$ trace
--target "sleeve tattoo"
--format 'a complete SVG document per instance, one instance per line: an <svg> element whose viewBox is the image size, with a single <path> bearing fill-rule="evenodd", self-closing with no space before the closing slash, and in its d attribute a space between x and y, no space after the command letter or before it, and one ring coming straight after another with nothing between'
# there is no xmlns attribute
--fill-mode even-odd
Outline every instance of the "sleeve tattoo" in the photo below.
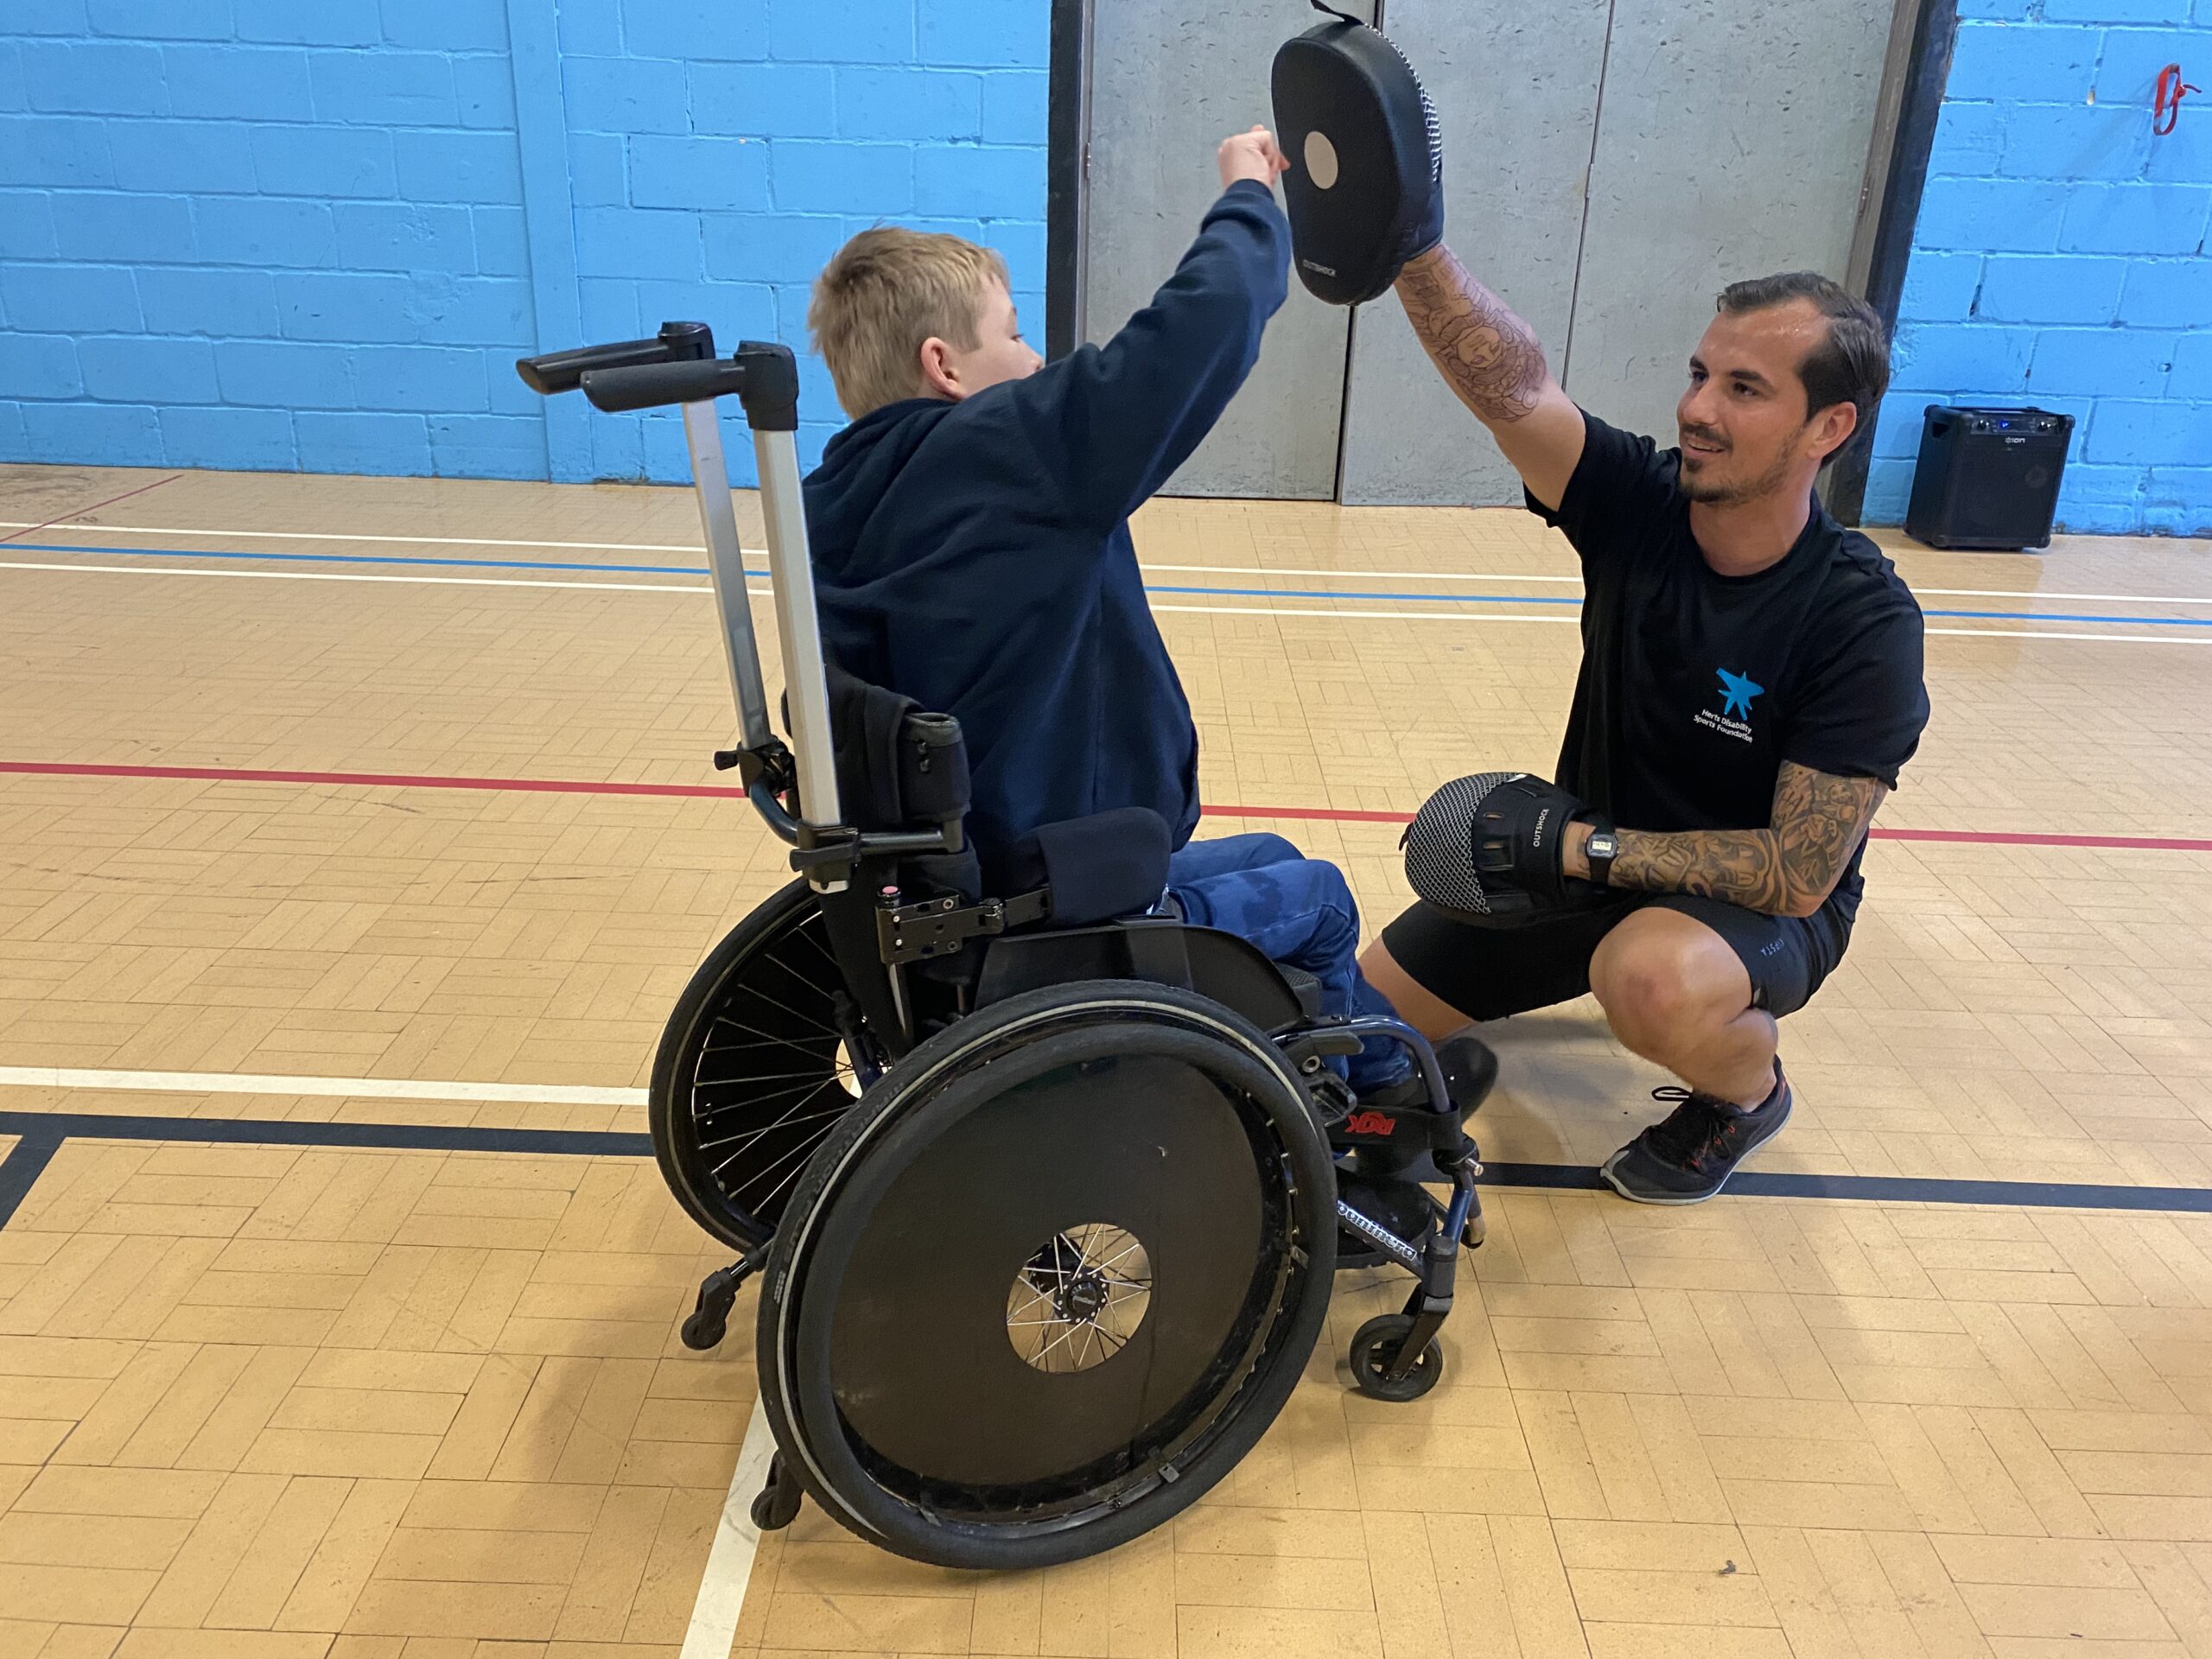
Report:
<svg viewBox="0 0 2212 1659"><path fill-rule="evenodd" d="M1867 830L1887 790L1876 779L1834 777L1787 761L1780 767L1770 827L1753 830L1722 830L1662 834L1624 830L1610 879L1613 887L1687 893L1723 899L1764 913L1810 916L1834 889Z"/></svg>
<svg viewBox="0 0 2212 1659"><path fill-rule="evenodd" d="M1402 271L1396 285L1404 308L1421 344L1456 395L1480 418L1489 423L1510 423L1531 414L1548 377L1541 347L1530 329L1491 291L1471 276L1449 250L1440 247L1433 255L1415 260Z"/></svg>

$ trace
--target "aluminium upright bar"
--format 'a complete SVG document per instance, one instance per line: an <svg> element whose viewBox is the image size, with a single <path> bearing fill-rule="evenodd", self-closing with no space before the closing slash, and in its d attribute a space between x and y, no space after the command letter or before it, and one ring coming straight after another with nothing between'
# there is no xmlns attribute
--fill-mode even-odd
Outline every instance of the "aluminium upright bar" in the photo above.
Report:
<svg viewBox="0 0 2212 1659"><path fill-rule="evenodd" d="M715 402L685 402L681 409L715 601L722 620L721 638L740 719L742 747L757 750L767 744L772 733L737 524Z"/></svg>
<svg viewBox="0 0 2212 1659"><path fill-rule="evenodd" d="M746 340L735 355L744 374L741 396L753 438L766 528L774 606L785 680L789 723L804 822L817 828L837 825L841 818L827 685L796 442L798 389L796 363L789 346Z"/></svg>

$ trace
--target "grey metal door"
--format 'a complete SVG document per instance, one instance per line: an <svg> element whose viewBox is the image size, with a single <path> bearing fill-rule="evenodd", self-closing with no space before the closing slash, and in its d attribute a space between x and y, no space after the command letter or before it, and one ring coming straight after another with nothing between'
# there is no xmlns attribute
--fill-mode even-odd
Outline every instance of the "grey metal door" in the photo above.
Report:
<svg viewBox="0 0 2212 1659"><path fill-rule="evenodd" d="M1446 129L1447 238L1466 264L1533 325L1570 395L1611 422L1667 436L1688 358L1726 281L1778 270L1812 268L1846 276L1895 0L1557 0L1537 15L1452 0L1388 0L1384 24L1425 76ZM1360 308L1347 403L1343 499L1352 503L1505 504L1519 500L1518 484L1481 430L1435 379L1393 296Z"/></svg>
<svg viewBox="0 0 2212 1659"><path fill-rule="evenodd" d="M1213 150L1228 132L1271 120L1268 88L1272 56L1285 38L1319 20L1307 9L1280 0L1220 0L1196 8L1185 0L1098 0L1092 11L1090 53L1088 200L1084 218L1084 337L1103 341L1150 299L1193 238L1205 212L1220 192ZM1260 362L1220 424L1167 486L1170 494L1328 499L1335 494L1350 328L1347 312L1316 302L1294 278L1288 301L1268 327ZM1345 10L1371 19L1373 0L1354 0Z"/></svg>
<svg viewBox="0 0 2212 1659"><path fill-rule="evenodd" d="M1713 296L1729 280L1806 268L1846 279L1896 0L1616 0L1572 332L1564 357L1564 384L1579 402L1618 424L1669 435L1690 351L1712 317Z"/></svg>
<svg viewBox="0 0 2212 1659"><path fill-rule="evenodd" d="M1444 130L1447 240L1473 274L1498 292L1548 342L1555 368L1567 332L1600 68L1604 61L1608 0L1554 0L1540 10L1452 0L1388 0L1384 25L1429 87ZM1485 504L1519 499L1518 483L1494 445L1436 374L1392 293L1357 309L1346 408L1342 499L1350 504Z"/></svg>

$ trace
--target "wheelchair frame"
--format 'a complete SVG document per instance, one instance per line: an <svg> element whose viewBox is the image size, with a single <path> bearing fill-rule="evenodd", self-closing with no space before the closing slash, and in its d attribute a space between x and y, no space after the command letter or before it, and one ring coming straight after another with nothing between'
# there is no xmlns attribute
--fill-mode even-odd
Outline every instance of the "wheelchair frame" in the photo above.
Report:
<svg viewBox="0 0 2212 1659"><path fill-rule="evenodd" d="M1412 1399L1433 1384L1442 1363L1433 1337L1451 1309L1459 1248L1481 1243L1482 1218L1474 1181L1482 1170L1435 1050L1394 1018L1320 1016L1304 1005L1290 980L1243 941L1160 918L1129 918L1099 927L996 937L1046 918L1035 899L904 903L894 887L867 903L849 888L882 861L964 851L959 820L932 830L864 831L849 822L840 792L797 448L798 380L794 356L784 345L747 341L721 359L706 324L671 321L653 337L521 359L517 371L534 391L549 395L580 388L593 406L612 412L680 406L740 732L740 746L715 754L716 767L738 771L748 798L831 921L837 968L859 1017L846 1042L863 1090L918 1041L908 966L979 939L1012 948L998 1001L1036 984L1103 976L1098 970L1052 973L1052 960L1117 963L1108 974L1193 988L1190 941L1200 938L1218 958L1243 957L1244 1008L1302 1080L1332 1148L1382 1154L1400 1173L1426 1156L1453 1189L1448 1206L1425 1198L1431 1217L1419 1240L1401 1236L1336 1197L1338 1226L1417 1280L1402 1313L1369 1321L1351 1344L1357 1386L1382 1398ZM738 397L751 431L759 472L776 629L785 668L788 744L772 730L715 404L724 396ZM1327 1070L1326 1057L1355 1053L1368 1037L1391 1038L1409 1050L1425 1086L1426 1103L1400 1107L1356 1102ZM773 1232L704 1281L682 1334L688 1346L709 1349L721 1340L740 1286L766 1262ZM753 1513L762 1527L788 1524L799 1495L779 1456ZM715 1236L740 1242L686 1203ZM864 908L874 912L863 931L854 921Z"/></svg>

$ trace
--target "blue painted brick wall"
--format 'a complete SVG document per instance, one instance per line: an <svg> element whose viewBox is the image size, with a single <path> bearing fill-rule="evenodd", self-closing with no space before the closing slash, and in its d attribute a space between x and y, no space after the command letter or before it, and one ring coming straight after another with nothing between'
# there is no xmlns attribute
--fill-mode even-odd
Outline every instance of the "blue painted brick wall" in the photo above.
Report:
<svg viewBox="0 0 2212 1659"><path fill-rule="evenodd" d="M1007 257L1027 324L1039 330L1043 321L1047 7L1024 0L620 0L610 19L563 16L568 144L585 332L601 336L651 331L664 317L695 316L713 325L719 339L766 335L806 351L805 311L811 280L847 236L881 220L956 232L998 248ZM672 415L614 416L591 416L592 471L600 477L688 477L679 425ZM802 458L810 467L842 419L819 359L803 355ZM751 447L734 423L725 435L734 477L752 481Z"/></svg>
<svg viewBox="0 0 2212 1659"><path fill-rule="evenodd" d="M1932 403L2033 403L2073 414L2077 423L2058 516L2060 528L2077 531L2212 535L2212 98L2187 100L2173 135L2153 137L2152 104L2158 71L2177 60L2195 83L2212 87L2212 0L1962 0L1959 37L1901 308L1895 381L1878 430L1866 509L1872 522L1897 523L1904 514L1925 406Z"/></svg>
<svg viewBox="0 0 2212 1659"><path fill-rule="evenodd" d="M960 232L1002 251L1032 327L1043 324L1046 8L1030 0L28 0L0 12L0 460L537 478L549 476L546 411L513 378L515 355L578 343L540 335L510 35L534 21L558 32L559 85L522 87L531 110L557 123L575 292L586 335L629 336L677 315L709 321L722 338L777 337L804 349L810 283L846 236L883 219ZM689 473L673 416L593 416L585 475L676 481ZM842 419L819 360L805 357L803 451L810 465ZM750 447L734 428L727 446L737 479L752 480ZM2173 309L2187 295L2146 289L2145 303Z"/></svg>
<svg viewBox="0 0 2212 1659"><path fill-rule="evenodd" d="M534 339L529 283L518 258L520 183L504 0L89 0L0 18L0 460L542 478L547 471L543 418L535 410L491 415L487 387ZM493 432L440 425L461 414L499 423Z"/></svg>

